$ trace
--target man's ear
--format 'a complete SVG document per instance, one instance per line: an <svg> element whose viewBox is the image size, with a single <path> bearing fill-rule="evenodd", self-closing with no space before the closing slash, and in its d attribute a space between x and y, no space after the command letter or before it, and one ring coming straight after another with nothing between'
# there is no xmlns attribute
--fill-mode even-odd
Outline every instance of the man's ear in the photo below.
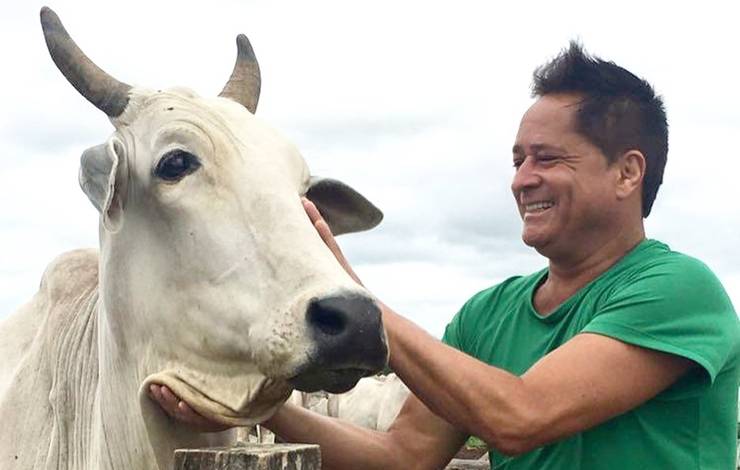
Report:
<svg viewBox="0 0 740 470"><path fill-rule="evenodd" d="M316 177L311 177L306 195L317 207L331 229L333 234L337 235L368 230L378 225L383 217L382 212L362 195L349 186L335 179Z"/></svg>
<svg viewBox="0 0 740 470"><path fill-rule="evenodd" d="M617 196L621 199L627 198L636 191L640 191L646 168L646 160L644 155L638 150L629 150L620 157L619 166L619 179L617 187Z"/></svg>
<svg viewBox="0 0 740 470"><path fill-rule="evenodd" d="M105 143L88 149L82 154L79 175L79 184L92 203L100 213L102 223L105 229L111 232L115 232L119 230L122 224L123 208L127 188L128 170L124 144L119 138L113 136Z"/></svg>

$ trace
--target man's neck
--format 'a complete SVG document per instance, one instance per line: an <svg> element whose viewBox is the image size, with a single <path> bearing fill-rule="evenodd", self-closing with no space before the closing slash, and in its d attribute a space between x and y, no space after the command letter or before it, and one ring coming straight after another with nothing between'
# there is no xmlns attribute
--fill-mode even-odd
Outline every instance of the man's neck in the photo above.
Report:
<svg viewBox="0 0 740 470"><path fill-rule="evenodd" d="M645 238L644 230L641 224L639 228L627 233L623 233L611 238L604 243L596 245L585 251L580 253L580 257L560 258L550 258L547 280L535 292L533 303L536 311L542 315L546 315L552 312L565 301L620 260Z"/></svg>

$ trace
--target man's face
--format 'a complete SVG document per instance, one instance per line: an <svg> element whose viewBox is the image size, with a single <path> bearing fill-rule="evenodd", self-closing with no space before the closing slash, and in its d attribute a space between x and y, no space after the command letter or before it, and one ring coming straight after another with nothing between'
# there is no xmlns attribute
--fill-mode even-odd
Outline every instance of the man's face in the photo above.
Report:
<svg viewBox="0 0 740 470"><path fill-rule="evenodd" d="M513 159L516 172L512 182L512 189L523 223L522 240L545 256L551 258L576 256L583 250L587 250L614 236L614 224L620 220L615 214L619 207L615 189L619 177L617 166L610 166L604 154L575 130L575 115L581 97L571 94L555 94L541 97L523 116L513 149Z"/></svg>

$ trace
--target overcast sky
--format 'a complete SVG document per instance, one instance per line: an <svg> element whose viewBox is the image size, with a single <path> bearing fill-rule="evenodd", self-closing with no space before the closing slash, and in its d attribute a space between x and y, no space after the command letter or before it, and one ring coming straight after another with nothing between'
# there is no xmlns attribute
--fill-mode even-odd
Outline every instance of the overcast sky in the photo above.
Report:
<svg viewBox="0 0 740 470"><path fill-rule="evenodd" d="M361 191L385 212L385 220L376 231L345 236L340 241L364 282L377 296L437 336L464 301L474 293L509 276L528 273L544 266L546 261L520 242L520 224L509 188L513 173L510 150L521 115L532 102L529 93L532 69L558 53L572 39L580 39L588 51L614 61L651 82L665 99L670 126L670 149L664 184L647 224L648 235L705 261L721 279L737 307L740 303L740 195L738 150L734 147L740 131L737 2L691 2L689 7L660 2L514 2L424 1L171 2L167 1L50 1L74 39L97 64L124 82L154 88L185 85L204 95L218 94L230 74L235 54L234 36L242 32L249 36L261 64L263 82L258 114L297 143L314 174L339 178ZM33 1L5 3L0 16L0 46L4 63L0 80L0 317L9 314L33 294L46 264L61 251L97 244L97 213L77 185L78 160L83 149L103 142L113 130L109 122L65 81L48 56L37 16L42 3Z"/></svg>

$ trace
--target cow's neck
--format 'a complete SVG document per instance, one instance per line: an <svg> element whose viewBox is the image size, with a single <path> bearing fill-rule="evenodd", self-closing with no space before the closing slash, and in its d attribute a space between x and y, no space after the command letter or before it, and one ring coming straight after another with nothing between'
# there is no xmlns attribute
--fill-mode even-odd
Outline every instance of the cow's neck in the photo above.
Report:
<svg viewBox="0 0 740 470"><path fill-rule="evenodd" d="M138 468L147 469L156 468L151 451L147 442L146 434L138 404L133 398L137 396L136 373L135 369L137 362L134 353L126 353L111 333L106 320L107 312L102 301L99 306L99 315L100 319L98 329L100 349L98 362L99 380L97 391L96 427L98 431L96 435L97 441L92 444L97 450L98 469Z"/></svg>
<svg viewBox="0 0 740 470"><path fill-rule="evenodd" d="M113 337L106 321L107 312L103 302L99 299L97 286L74 301L76 305L69 312L63 322L48 329L47 344L53 356L47 358L51 382L48 397L50 408L49 452L45 459L47 468L62 468L66 469L91 468L106 470L133 468L145 470L171 468L174 449L207 445L200 436L181 426L174 426L148 398L139 399L139 387L143 380L142 364L146 361L147 351L129 351L120 341Z"/></svg>
<svg viewBox="0 0 740 470"><path fill-rule="evenodd" d="M100 449L98 456L100 463L97 468L114 469L128 468L145 469L167 469L172 468L175 449L220 444L218 436L206 436L194 432L182 424L174 423L139 389L145 378L156 365L155 353L131 345L140 343L115 337L106 320L110 316L124 313L107 307L104 302L100 302L98 331L100 336L99 371L97 423L100 440L95 446Z"/></svg>
<svg viewBox="0 0 740 470"><path fill-rule="evenodd" d="M91 289L82 293L57 312L52 310L47 318L45 347L40 349L50 354L42 360L50 375L48 395L50 410L51 429L48 455L46 459L47 468L92 468L95 464L94 447L89 446L96 434L98 395L98 315L98 287L91 285Z"/></svg>

